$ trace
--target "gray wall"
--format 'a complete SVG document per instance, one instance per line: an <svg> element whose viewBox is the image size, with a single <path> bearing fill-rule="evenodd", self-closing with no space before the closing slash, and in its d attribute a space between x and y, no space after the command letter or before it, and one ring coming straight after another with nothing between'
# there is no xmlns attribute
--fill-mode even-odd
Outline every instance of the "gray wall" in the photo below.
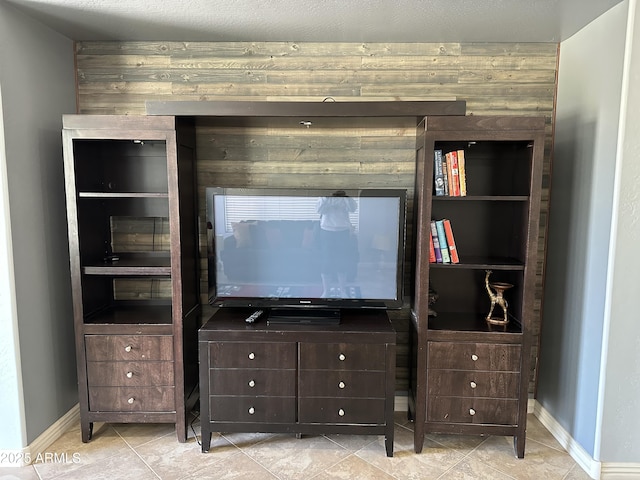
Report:
<svg viewBox="0 0 640 480"><path fill-rule="evenodd" d="M609 315L605 330L605 344L601 400L602 408L599 458L603 461L615 463L632 462L640 466L640 422L638 416L640 405L640 257L638 250L640 242L640 14L634 0L630 4L635 11L626 49L628 56L625 66L626 74L622 94L621 136L616 164L616 181L611 255L612 261L608 282Z"/></svg>
<svg viewBox="0 0 640 480"><path fill-rule="evenodd" d="M6 168L8 191L1 192L8 204L10 219L10 236L13 255L6 264L13 267L13 278L8 278L9 284L1 282L4 313L8 310L13 320L2 320L3 343L12 343L0 349L0 365L9 367L8 375L0 371L0 390L8 389L23 404L18 406L24 413L24 421L14 403L8 412L2 411L3 416L18 415L20 436L16 437L16 419L12 417L10 430L0 429L0 448L22 448L29 444L77 403L74 344L70 288L61 144L61 115L75 112L73 42L0 2L0 78L6 163L0 168ZM12 286L15 292L15 304L4 303L12 298Z"/></svg>
<svg viewBox="0 0 640 480"><path fill-rule="evenodd" d="M610 260L611 228L615 225L617 189L615 178L620 165L630 161L617 158L621 103L623 96L623 72L626 28L629 3L625 1L561 44L559 71L547 263L538 392L537 400L595 460L611 462L614 456L599 453L602 444L612 451L620 451L625 441L620 435L622 425L638 425L635 416L619 417L617 435L611 435L607 442L600 438L601 410L610 411L600 396L605 378L600 372L607 369L607 350L613 347L620 359L628 356L639 344L622 349L622 341L612 347L607 334L610 322L613 331L625 330L638 316L637 306L609 317L609 280L613 263L620 260L618 251ZM627 365L606 382L606 397L616 397L622 388L626 397L637 389L628 389L622 381L632 366ZM634 285L637 299L639 282L627 271L619 272L619 285ZM625 253L625 263L634 258L640 261L637 251ZM618 456L618 461L637 462L638 458ZM637 182L628 186L636 196L640 190Z"/></svg>

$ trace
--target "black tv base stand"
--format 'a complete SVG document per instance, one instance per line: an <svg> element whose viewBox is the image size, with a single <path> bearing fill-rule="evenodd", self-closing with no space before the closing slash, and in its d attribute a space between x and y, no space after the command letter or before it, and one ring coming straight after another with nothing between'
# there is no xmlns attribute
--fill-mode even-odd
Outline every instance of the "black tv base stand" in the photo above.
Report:
<svg viewBox="0 0 640 480"><path fill-rule="evenodd" d="M273 308L268 311L267 325L273 325L284 324L282 325L297 324L324 325L339 325L341 317L341 310L337 308Z"/></svg>
<svg viewBox="0 0 640 480"><path fill-rule="evenodd" d="M258 432L289 433L298 435L351 434L384 435L387 456L393 456L396 348L396 334L386 312L382 310L342 310L340 325L270 325L262 321L251 324L245 323L246 311L220 308L199 331L200 381L202 452L210 450L212 432Z"/></svg>

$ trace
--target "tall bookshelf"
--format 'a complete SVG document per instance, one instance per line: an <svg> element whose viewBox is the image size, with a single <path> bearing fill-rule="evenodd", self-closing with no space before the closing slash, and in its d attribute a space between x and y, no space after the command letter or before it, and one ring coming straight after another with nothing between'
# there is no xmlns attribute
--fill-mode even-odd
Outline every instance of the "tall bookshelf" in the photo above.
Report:
<svg viewBox="0 0 640 480"><path fill-rule="evenodd" d="M164 117L81 115L64 115L63 120L63 138L70 258L82 440L87 443L91 438L94 422L136 422L175 423L178 440L186 442L188 414L197 399L197 333L199 309L197 254L197 220L193 120Z"/></svg>
<svg viewBox="0 0 640 480"><path fill-rule="evenodd" d="M425 433L487 434L513 436L516 457L524 457L534 300L545 122L543 117L466 116L462 117L427 117L420 123L417 133L415 206L416 231L415 286L412 301L411 358L409 415L415 421L414 450L421 453ZM434 154L435 150L450 151L464 150L467 190L467 196L436 196L434 190ZM458 264L431 263L429 258L430 220L450 219L460 260ZM508 303L508 324L504 326L487 323L491 302L485 283L487 271L491 272L490 281L512 284L504 295ZM430 290L435 291L437 299L430 305ZM493 314L502 314L498 307Z"/></svg>

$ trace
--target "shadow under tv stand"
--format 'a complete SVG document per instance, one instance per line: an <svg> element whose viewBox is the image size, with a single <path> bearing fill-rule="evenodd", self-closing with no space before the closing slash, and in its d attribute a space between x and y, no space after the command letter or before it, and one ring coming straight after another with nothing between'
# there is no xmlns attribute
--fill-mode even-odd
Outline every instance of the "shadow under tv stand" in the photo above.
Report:
<svg viewBox="0 0 640 480"><path fill-rule="evenodd" d="M341 310L341 323L332 325L303 324L299 323L270 325L262 318L250 325L244 320L254 309L221 308L199 329L200 380L202 453L210 450L212 432L261 432L315 435L338 434L383 435L387 457L393 457L396 344L396 333L385 310Z"/></svg>

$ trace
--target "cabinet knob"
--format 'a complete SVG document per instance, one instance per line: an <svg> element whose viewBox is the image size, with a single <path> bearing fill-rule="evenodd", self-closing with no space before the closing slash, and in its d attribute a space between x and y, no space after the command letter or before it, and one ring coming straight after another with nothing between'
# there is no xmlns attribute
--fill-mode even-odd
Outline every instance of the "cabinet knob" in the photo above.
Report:
<svg viewBox="0 0 640 480"><path fill-rule="evenodd" d="M250 354L249 352L248 358L251 360L255 359L255 355L252 351Z"/></svg>
<svg viewBox="0 0 640 480"><path fill-rule="evenodd" d="M338 357L340 361L344 361L346 358L346 356L342 353L340 353Z"/></svg>
<svg viewBox="0 0 640 480"><path fill-rule="evenodd" d="M131 352L132 348L132 346L130 345L128 345L124 347L124 350L127 352Z"/></svg>
<svg viewBox="0 0 640 480"><path fill-rule="evenodd" d="M133 404L135 400L133 397L131 397L127 400L128 404Z"/></svg>
<svg viewBox="0 0 640 480"><path fill-rule="evenodd" d="M474 362L478 360L479 357L475 354L473 354L472 353L471 358Z"/></svg>
<svg viewBox="0 0 640 480"><path fill-rule="evenodd" d="M345 384L343 381L340 381L338 385L340 389L344 389L346 385Z"/></svg>
<svg viewBox="0 0 640 480"><path fill-rule="evenodd" d="M469 408L469 414L473 416L474 414L475 416L476 412L472 407L470 410Z"/></svg>
<svg viewBox="0 0 640 480"><path fill-rule="evenodd" d="M248 383L249 387L253 387L251 388L255 387L255 382L254 380L250 380Z"/></svg>
<svg viewBox="0 0 640 480"><path fill-rule="evenodd" d="M342 417L343 416L345 415L345 411L343 409L339 409L338 414L338 415Z"/></svg>
<svg viewBox="0 0 640 480"><path fill-rule="evenodd" d="M126 377L130 379L131 378L133 377L133 372L130 371L126 373Z"/></svg>
<svg viewBox="0 0 640 480"><path fill-rule="evenodd" d="M254 407L250 407L248 410L248 412L251 416L252 415L255 413L255 409Z"/></svg>
<svg viewBox="0 0 640 480"><path fill-rule="evenodd" d="M476 382L472 381L470 383L470 387L473 389L475 389L477 386Z"/></svg>

